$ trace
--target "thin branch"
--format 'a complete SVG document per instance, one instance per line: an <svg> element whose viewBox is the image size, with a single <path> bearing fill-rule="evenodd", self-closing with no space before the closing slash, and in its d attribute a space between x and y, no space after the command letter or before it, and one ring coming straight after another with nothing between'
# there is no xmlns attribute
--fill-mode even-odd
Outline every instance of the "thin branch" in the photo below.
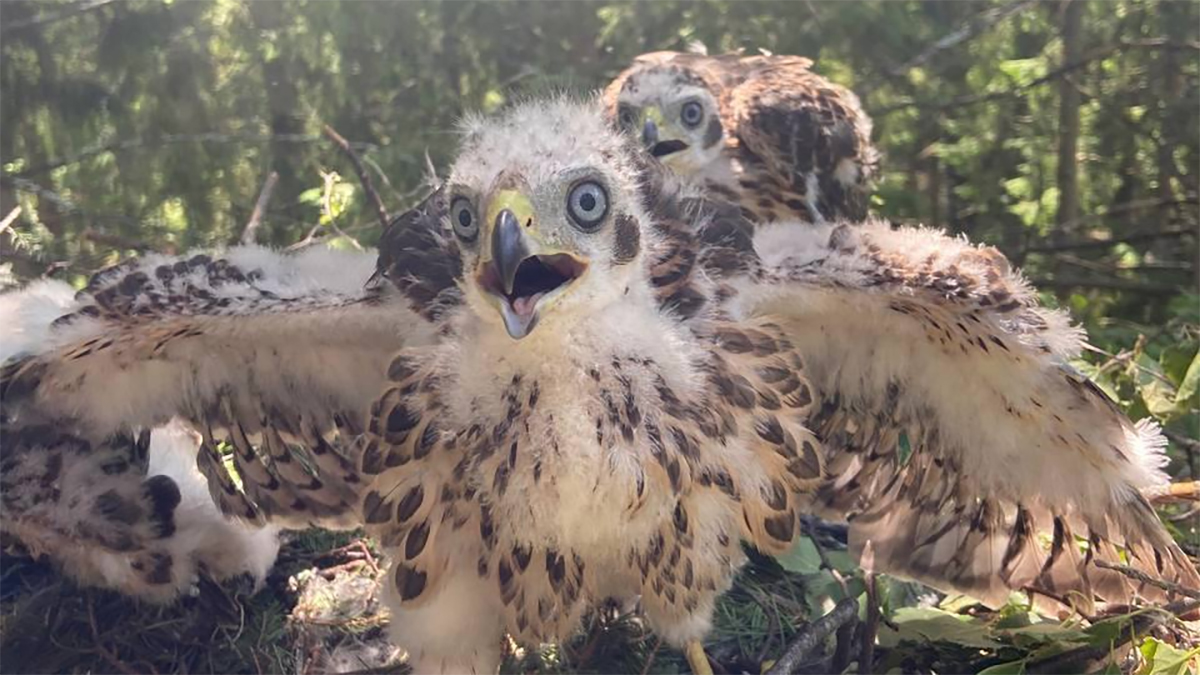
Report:
<svg viewBox="0 0 1200 675"><path fill-rule="evenodd" d="M888 76L895 77L902 75L914 68L923 64L938 53L972 38L1012 15L1034 4L1036 0L1017 0L1004 6L994 7L984 11L965 22L957 29L935 42L915 57L903 64L890 70Z"/></svg>
<svg viewBox="0 0 1200 675"><path fill-rule="evenodd" d="M336 217L332 209L332 195L333 189L337 175L335 172L322 172L323 183L322 204L322 211L328 221L329 226L334 232L348 240L356 249L360 251L364 250L360 243L355 239L344 232L337 223ZM315 231L314 228L306 239L310 238Z"/></svg>
<svg viewBox="0 0 1200 675"><path fill-rule="evenodd" d="M258 229L279 177L277 172L272 171L268 176L261 189L250 217L242 233L240 240L242 245L255 244Z"/></svg>
<svg viewBox="0 0 1200 675"><path fill-rule="evenodd" d="M1025 249L1025 253L1051 253L1063 251L1073 251L1096 248L1107 248L1122 243L1132 243L1151 240L1173 238L1200 234L1195 226L1190 227L1171 227L1153 231L1139 232L1112 239L1088 239L1030 246Z"/></svg>
<svg viewBox="0 0 1200 675"><path fill-rule="evenodd" d="M1092 562L1098 567L1114 571L1135 580L1175 594L1194 599L1200 600L1200 590L1189 589L1173 582L1153 577L1129 566L1109 563L1095 558Z"/></svg>
<svg viewBox="0 0 1200 675"><path fill-rule="evenodd" d="M898 111L916 108L933 111L944 111L1019 95L1028 90L1051 82L1125 49L1136 48L1149 48L1191 50L1200 50L1200 42L1175 43L1160 39L1132 41L1120 41L1115 44L1096 49L1074 62L1060 66L1029 82L1007 89L963 96L945 101L930 103L923 101L912 100L879 109L871 114L877 119Z"/></svg>
<svg viewBox="0 0 1200 675"><path fill-rule="evenodd" d="M86 602L87 606L89 626L95 648L101 657L120 672L126 675L136 675L136 671L133 670L119 659L117 655L104 646L101 640L97 626L92 598L89 595Z"/></svg>
<svg viewBox="0 0 1200 675"><path fill-rule="evenodd" d="M1074 278L1065 277L1030 279L1031 283L1037 287L1063 289L1089 288L1094 289L1114 290L1147 295L1162 296L1171 296L1176 295L1181 291L1179 286L1167 284L1155 284L1109 278Z"/></svg>
<svg viewBox="0 0 1200 675"><path fill-rule="evenodd" d="M856 618L858 610L857 600L853 598L846 598L841 601L826 615L810 623L800 630L778 661L767 671L766 675L790 675L799 663L814 649L821 644L840 627Z"/></svg>
<svg viewBox="0 0 1200 675"><path fill-rule="evenodd" d="M1180 501L1200 501L1200 481L1189 481L1175 482L1143 490L1143 495L1149 500L1155 503L1162 503Z"/></svg>
<svg viewBox="0 0 1200 675"><path fill-rule="evenodd" d="M1184 449L1187 459L1190 476L1195 480L1200 479L1196 459L1197 455L1200 454L1200 441L1195 440L1173 431L1169 429L1163 428L1162 433L1172 442Z"/></svg>
<svg viewBox="0 0 1200 675"><path fill-rule="evenodd" d="M648 675L649 672L662 645L662 636L657 636L654 645L643 666L641 673L641 675Z"/></svg>
<svg viewBox="0 0 1200 675"><path fill-rule="evenodd" d="M1153 610L1134 615L1128 623L1121 627L1119 635L1113 640L1097 646L1086 646L1028 663L1026 673L1036 673L1092 672L1092 667L1109 661L1119 649L1141 635L1145 635L1150 628L1164 622L1169 617L1182 615L1193 610L1200 605L1200 601L1186 601L1168 605L1156 611Z"/></svg>
<svg viewBox="0 0 1200 675"><path fill-rule="evenodd" d="M878 593L875 572L869 572L864 575L864 581L866 588L866 615L860 635L859 672L868 675L873 672L875 645L880 622L881 613L878 601Z"/></svg>
<svg viewBox="0 0 1200 675"><path fill-rule="evenodd" d="M116 249L133 250L143 253L154 249L149 244L125 238L118 235L98 231L90 227L84 229L80 235L81 239L93 242Z"/></svg>
<svg viewBox="0 0 1200 675"><path fill-rule="evenodd" d="M42 13L27 19L9 22L0 29L0 35L31 27L52 23L79 15L83 13L101 8L117 0L85 0L68 7L62 11Z"/></svg>
<svg viewBox="0 0 1200 675"><path fill-rule="evenodd" d="M72 165L105 153L117 153L140 148L153 148L165 145L197 143L293 143L302 144L320 142L325 138L321 135L309 134L233 134L218 132L206 132L195 134L167 134L146 138L138 138L119 140L87 148L75 155L46 162L8 175L16 177L28 177L49 172L62 167ZM375 148L371 143L351 142L350 147L367 150Z"/></svg>
<svg viewBox="0 0 1200 675"><path fill-rule="evenodd" d="M22 210L21 206L17 204L0 223L0 234L6 232L19 216Z"/></svg>
<svg viewBox="0 0 1200 675"><path fill-rule="evenodd" d="M345 138L329 125L324 125L323 130L325 136L335 143L350 160L353 165L361 183L365 191L375 207L380 223L381 229L386 229L390 219L386 207L373 186L370 175L359 158Z"/></svg>
<svg viewBox="0 0 1200 675"><path fill-rule="evenodd" d="M844 578L840 573L831 563L824 548L819 541L815 525L813 519L806 518L802 520L802 526L806 534L812 542L820 560L820 569L828 570L840 588L845 598L850 596L848 586Z"/></svg>

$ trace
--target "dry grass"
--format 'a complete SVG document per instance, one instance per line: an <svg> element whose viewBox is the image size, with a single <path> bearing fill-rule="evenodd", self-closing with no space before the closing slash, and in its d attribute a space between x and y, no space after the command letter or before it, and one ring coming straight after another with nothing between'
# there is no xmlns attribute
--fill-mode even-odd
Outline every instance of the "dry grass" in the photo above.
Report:
<svg viewBox="0 0 1200 675"><path fill-rule="evenodd" d="M369 542L353 534L313 531L289 535L272 575L256 594L246 583L202 583L199 594L167 607L145 605L110 592L77 588L46 565L9 550L0 561L0 673L404 673L403 652L386 643L387 614L377 600L378 581L387 568ZM1118 642L1138 613L1114 617L1112 626L1066 628L1040 621L1017 603L994 613L965 599L943 598L917 585L881 578L879 598L885 620L874 665L875 672L974 672L993 665L1109 644L1122 671L1146 666L1137 649L1145 635ZM827 572L804 574L785 571L776 560L754 555L732 590L719 600L707 649L716 673L758 673L783 652L798 628L841 596ZM579 635L565 645L532 650L509 646L502 673L688 673L683 654L661 643L645 626L635 607L609 605L586 619ZM1165 619L1138 626L1184 651L1197 645L1194 624ZM837 640L831 640L801 663L799 672L829 672L836 664ZM847 588L853 594L861 593L862 580L849 574ZM835 549L839 542L822 537L825 546ZM855 639L853 627L841 638Z"/></svg>

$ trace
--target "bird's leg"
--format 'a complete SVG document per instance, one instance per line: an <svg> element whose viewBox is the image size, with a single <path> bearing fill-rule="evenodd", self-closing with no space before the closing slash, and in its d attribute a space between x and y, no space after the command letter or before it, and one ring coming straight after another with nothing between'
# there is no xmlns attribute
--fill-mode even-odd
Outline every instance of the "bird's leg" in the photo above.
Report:
<svg viewBox="0 0 1200 675"><path fill-rule="evenodd" d="M713 671L703 647L702 643L698 640L691 640L686 643L685 654L693 675L713 675Z"/></svg>

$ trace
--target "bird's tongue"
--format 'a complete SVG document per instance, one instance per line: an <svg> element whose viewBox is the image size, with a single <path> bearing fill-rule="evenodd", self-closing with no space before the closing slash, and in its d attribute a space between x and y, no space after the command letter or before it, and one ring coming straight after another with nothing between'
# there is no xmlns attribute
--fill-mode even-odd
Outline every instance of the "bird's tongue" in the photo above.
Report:
<svg viewBox="0 0 1200 675"><path fill-rule="evenodd" d="M521 296L517 297L511 301L512 308L517 315L525 318L531 315L537 302L545 293L539 292L529 296Z"/></svg>

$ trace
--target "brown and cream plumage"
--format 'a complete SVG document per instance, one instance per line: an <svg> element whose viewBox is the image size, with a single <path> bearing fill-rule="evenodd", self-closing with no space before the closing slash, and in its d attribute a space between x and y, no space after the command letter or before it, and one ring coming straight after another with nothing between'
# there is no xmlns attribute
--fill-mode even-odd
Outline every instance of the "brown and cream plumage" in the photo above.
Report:
<svg viewBox="0 0 1200 675"><path fill-rule="evenodd" d="M221 308L222 291L180 285L160 312L131 267L106 287L115 293L52 330L52 339L9 367L4 377L8 433L46 419L90 442L179 415L210 434L233 433L242 482L213 492L234 514L344 523L346 489L359 495L356 516L390 553L391 632L421 672L495 672L505 632L528 644L568 637L585 612L611 598L639 598L649 625L673 644L696 646L709 630L714 603L744 561L741 541L768 552L785 551L797 534L800 513L847 519L855 553L871 547L876 568L1001 602L1009 589L1038 589L1080 602L1162 598L1163 592L1097 567L1096 560L1120 561L1191 588L1200 585L1196 572L1140 493L1163 482L1161 440L1153 426L1129 422L1097 389L1063 365L1081 341L1062 314L1038 307L1033 293L997 252L926 230L866 224L755 224L662 168L609 125L593 101L529 100L494 118L471 118L448 182L388 231L371 284L366 269L325 267L294 294L277 283L294 262L236 263L235 300ZM6 502L4 521L37 529L60 526ZM46 445L36 433L30 441L5 447L5 461ZM112 513L94 504L94 519L111 525ZM130 470L124 485L133 490L145 476ZM45 492L38 498L59 505L64 496Z"/></svg>
<svg viewBox="0 0 1200 675"><path fill-rule="evenodd" d="M691 53L657 52L641 55L606 87L604 100L607 111L622 128L640 137L648 150L679 174L695 179L712 192L740 205L747 217L763 223L787 218L811 223L864 220L878 169L878 154L871 141L871 122L854 93L811 71L812 61L799 56L726 54L717 56Z"/></svg>

